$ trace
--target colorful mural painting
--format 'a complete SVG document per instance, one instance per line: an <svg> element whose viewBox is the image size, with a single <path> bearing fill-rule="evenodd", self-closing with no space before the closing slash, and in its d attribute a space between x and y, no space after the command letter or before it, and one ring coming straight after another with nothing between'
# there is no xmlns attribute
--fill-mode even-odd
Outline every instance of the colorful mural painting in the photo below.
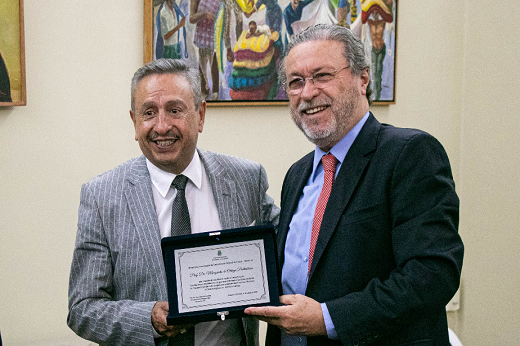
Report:
<svg viewBox="0 0 520 346"><path fill-rule="evenodd" d="M145 36L150 41L146 45L145 60L157 59L163 57L188 60L192 66L201 72L203 93L209 105L230 105L247 103L252 105L279 104L287 101L285 90L279 82L278 67L285 47L293 36L309 26L320 23L335 24L350 28L364 42L366 53L371 58L371 79L375 104L390 104L395 102L395 83L397 0L145 0L145 15L152 18L145 18Z"/></svg>

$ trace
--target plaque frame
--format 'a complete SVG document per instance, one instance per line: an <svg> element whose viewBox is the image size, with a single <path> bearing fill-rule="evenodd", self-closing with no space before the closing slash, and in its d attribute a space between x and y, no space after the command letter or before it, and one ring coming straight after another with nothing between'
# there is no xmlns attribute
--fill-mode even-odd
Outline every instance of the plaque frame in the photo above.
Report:
<svg viewBox="0 0 520 346"><path fill-rule="evenodd" d="M167 325L177 325L192 324L201 322L243 317L245 308L252 306L280 306L279 297L281 291L276 251L275 229L271 226L250 226L247 227L178 236L166 237L162 239L161 245L166 274L169 309L167 320ZM179 312L177 273L175 251L185 249L195 249L210 246L215 246L243 242L252 240L263 240L265 261L269 293L269 301L264 303L233 306L190 312Z"/></svg>

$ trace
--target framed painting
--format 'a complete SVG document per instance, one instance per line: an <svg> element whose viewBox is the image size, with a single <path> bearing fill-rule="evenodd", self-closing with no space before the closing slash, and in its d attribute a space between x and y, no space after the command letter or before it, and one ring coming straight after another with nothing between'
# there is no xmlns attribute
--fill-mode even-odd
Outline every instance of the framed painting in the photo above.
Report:
<svg viewBox="0 0 520 346"><path fill-rule="evenodd" d="M259 105L286 105L288 100L284 87L279 83L278 68L285 47L293 36L309 26L320 23L333 24L349 27L363 41L366 53L371 59L371 82L374 105L386 105L395 103L395 77L397 26L397 0L144 0L144 63L164 57L186 60L201 72L203 93L209 106Z"/></svg>
<svg viewBox="0 0 520 346"><path fill-rule="evenodd" d="M24 33L23 8L23 0L2 0L0 3L0 97L0 106L22 106L26 105L25 66Z"/></svg>

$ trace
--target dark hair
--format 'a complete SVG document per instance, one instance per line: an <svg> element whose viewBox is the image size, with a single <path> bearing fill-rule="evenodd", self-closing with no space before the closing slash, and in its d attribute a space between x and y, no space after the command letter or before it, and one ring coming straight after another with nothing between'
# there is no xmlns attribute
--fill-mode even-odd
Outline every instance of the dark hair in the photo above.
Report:
<svg viewBox="0 0 520 346"><path fill-rule="evenodd" d="M350 66L352 75L358 76L364 71L370 69L370 61L364 52L364 47L362 41L349 29L338 25L318 24L307 28L300 33L292 37L290 42L286 48L279 69L280 80L284 83L286 79L285 66L285 60L291 49L300 44L312 41L334 41L341 42L344 46L343 54ZM372 102L371 98L372 93L370 81L366 91L366 96L370 105Z"/></svg>
<svg viewBox="0 0 520 346"><path fill-rule="evenodd" d="M190 68L188 64L183 60L175 59L166 59L164 58L151 61L137 70L134 75L131 82L131 107L132 111L135 111L135 93L138 85L141 80L148 76L158 74L174 74L184 76L190 84L192 90L195 108L197 111L203 100L199 73L197 69Z"/></svg>

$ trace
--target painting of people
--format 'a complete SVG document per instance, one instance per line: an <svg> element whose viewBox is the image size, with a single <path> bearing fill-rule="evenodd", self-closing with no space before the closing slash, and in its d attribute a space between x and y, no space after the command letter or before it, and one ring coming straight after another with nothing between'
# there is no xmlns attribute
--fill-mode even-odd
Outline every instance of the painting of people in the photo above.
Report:
<svg viewBox="0 0 520 346"><path fill-rule="evenodd" d="M152 18L145 18L145 32L149 29L151 42L149 60L163 57L188 60L193 67L199 69L202 79L202 92L209 104L221 105L246 103L259 104L277 104L288 101L284 86L279 82L278 69L284 49L294 36L309 26L320 23L341 25L350 28L364 43L367 56L371 58L371 83L375 104L390 104L395 102L395 80L397 0L144 0L150 8L149 14Z"/></svg>

